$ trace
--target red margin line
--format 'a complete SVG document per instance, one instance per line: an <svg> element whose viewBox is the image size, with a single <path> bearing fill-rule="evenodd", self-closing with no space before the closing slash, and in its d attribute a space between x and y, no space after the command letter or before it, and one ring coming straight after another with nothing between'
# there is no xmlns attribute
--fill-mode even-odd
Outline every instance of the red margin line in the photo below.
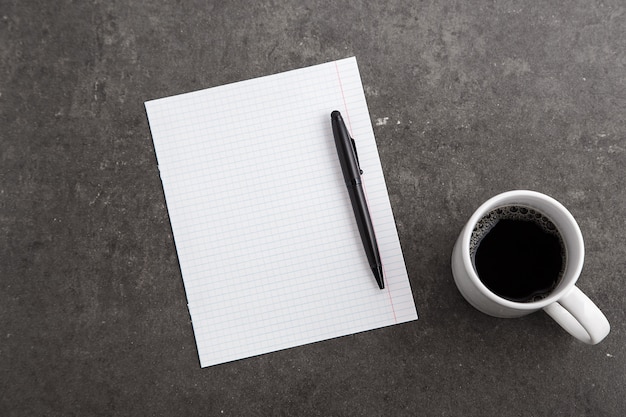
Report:
<svg viewBox="0 0 626 417"><path fill-rule="evenodd" d="M340 89L344 105L344 108L349 127L350 135L353 136L351 122L346 100L342 83L337 61L335 61L335 66ZM390 304L392 311L394 319L394 323L398 323L396 314L391 293L389 286L389 281L386 286ZM367 192L365 182L362 182L366 200L369 207L369 202L367 198ZM381 262L383 270L383 274L386 275L385 270L385 266L381 258ZM374 232L376 235L376 231L374 227Z"/></svg>

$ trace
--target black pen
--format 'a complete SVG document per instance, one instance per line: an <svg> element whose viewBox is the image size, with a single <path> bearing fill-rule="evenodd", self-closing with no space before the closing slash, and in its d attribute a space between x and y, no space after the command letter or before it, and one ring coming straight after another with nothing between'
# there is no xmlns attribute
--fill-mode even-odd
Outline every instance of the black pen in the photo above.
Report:
<svg viewBox="0 0 626 417"><path fill-rule="evenodd" d="M366 200L361 181L362 170L360 168L354 140L350 137L340 112L335 110L331 114L331 120L334 138L340 163L348 190L351 202L363 245L365 250L370 267L372 270L377 283L380 289L384 289L383 270L377 243Z"/></svg>

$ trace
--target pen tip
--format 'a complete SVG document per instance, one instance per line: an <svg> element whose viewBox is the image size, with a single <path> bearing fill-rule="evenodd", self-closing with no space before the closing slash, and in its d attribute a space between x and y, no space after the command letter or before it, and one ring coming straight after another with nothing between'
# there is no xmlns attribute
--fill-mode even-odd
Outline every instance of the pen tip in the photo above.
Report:
<svg viewBox="0 0 626 417"><path fill-rule="evenodd" d="M341 118L341 113L339 111L335 110L331 112L331 118Z"/></svg>
<svg viewBox="0 0 626 417"><path fill-rule="evenodd" d="M377 265L376 267L372 267L372 270L374 274L376 281L378 285L381 290L384 289L384 277L383 272L382 265Z"/></svg>

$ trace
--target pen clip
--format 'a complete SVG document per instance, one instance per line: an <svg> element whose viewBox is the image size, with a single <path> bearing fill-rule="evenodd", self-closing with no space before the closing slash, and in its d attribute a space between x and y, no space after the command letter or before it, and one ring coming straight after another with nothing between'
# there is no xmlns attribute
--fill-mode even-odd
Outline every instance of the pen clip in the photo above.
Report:
<svg viewBox="0 0 626 417"><path fill-rule="evenodd" d="M356 144L353 138L351 136L350 138L351 142L354 153L355 158L357 163L357 166L361 175L363 174L363 170L361 169L357 151Z"/></svg>

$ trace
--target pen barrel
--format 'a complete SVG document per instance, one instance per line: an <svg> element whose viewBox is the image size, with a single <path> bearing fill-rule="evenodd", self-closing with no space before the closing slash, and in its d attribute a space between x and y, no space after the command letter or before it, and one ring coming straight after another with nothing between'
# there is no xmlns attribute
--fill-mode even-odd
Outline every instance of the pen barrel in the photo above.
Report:
<svg viewBox="0 0 626 417"><path fill-rule="evenodd" d="M352 139L351 139L344 122L339 112L336 111L332 113L332 128L336 147L341 167L345 182L349 186L357 181L360 181L360 176L361 172Z"/></svg>
<svg viewBox="0 0 626 417"><path fill-rule="evenodd" d="M369 265L372 268L380 267L381 262L374 229L369 212L367 203L362 185L359 180L358 184L348 184L348 190L356 220L363 246L365 250Z"/></svg>
<svg viewBox="0 0 626 417"><path fill-rule="evenodd" d="M338 155L345 182L347 186L351 202L364 249L371 269L378 284L380 289L384 289L384 283L383 270L373 225L371 220L367 203L361 181L361 171L354 141L349 135L340 113L334 110L331 114L332 128Z"/></svg>

